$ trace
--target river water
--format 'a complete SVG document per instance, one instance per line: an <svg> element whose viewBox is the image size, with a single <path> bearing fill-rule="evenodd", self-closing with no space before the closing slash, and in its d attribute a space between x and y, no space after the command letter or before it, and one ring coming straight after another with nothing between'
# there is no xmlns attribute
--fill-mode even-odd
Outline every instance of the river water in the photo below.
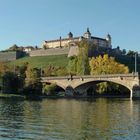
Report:
<svg viewBox="0 0 140 140"><path fill-rule="evenodd" d="M140 100L134 101L127 98L119 99L113 98L115 99L107 99L100 98L96 99L89 100L85 99L83 100L69 99L44 99L41 101L20 101L12 99L0 99L0 140L22 140L20 139L29 140L140 140Z"/></svg>

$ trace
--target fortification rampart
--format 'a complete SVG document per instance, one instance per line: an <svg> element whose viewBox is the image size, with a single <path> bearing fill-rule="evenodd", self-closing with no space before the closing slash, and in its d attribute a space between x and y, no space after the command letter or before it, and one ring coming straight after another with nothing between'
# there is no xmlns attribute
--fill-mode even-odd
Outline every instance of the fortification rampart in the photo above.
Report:
<svg viewBox="0 0 140 140"><path fill-rule="evenodd" d="M12 61L22 57L25 56L25 53L20 51L10 51L6 52L0 52L0 61Z"/></svg>
<svg viewBox="0 0 140 140"><path fill-rule="evenodd" d="M42 56L55 55L59 55L68 54L69 52L69 47L65 48L60 48L46 49L34 50L29 52L29 56L32 56L30 57L35 56Z"/></svg>

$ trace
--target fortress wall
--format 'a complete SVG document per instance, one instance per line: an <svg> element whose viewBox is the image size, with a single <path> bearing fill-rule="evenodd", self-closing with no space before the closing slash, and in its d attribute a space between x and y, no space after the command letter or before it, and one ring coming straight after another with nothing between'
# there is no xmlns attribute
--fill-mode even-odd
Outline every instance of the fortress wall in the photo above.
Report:
<svg viewBox="0 0 140 140"><path fill-rule="evenodd" d="M26 55L25 54L24 52L16 51L10 51L8 52L0 52L0 61L12 61L22 57Z"/></svg>
<svg viewBox="0 0 140 140"><path fill-rule="evenodd" d="M29 56L32 56L30 57L35 56L42 56L55 55L59 55L68 54L69 51L69 47L65 48L54 48L43 50L45 49L36 50L32 50L34 51L29 52Z"/></svg>
<svg viewBox="0 0 140 140"><path fill-rule="evenodd" d="M52 42L48 42L44 44L49 48L53 48L60 47L60 39L59 41ZM69 42L69 40L62 40L61 42L61 46L66 46Z"/></svg>
<svg viewBox="0 0 140 140"><path fill-rule="evenodd" d="M16 52L0 52L0 61L9 61L16 60L16 55L17 57Z"/></svg>

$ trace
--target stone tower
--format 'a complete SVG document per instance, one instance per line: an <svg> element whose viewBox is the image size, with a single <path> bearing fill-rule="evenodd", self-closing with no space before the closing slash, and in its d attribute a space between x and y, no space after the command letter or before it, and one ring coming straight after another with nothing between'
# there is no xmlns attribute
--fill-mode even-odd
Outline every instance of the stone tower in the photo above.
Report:
<svg viewBox="0 0 140 140"><path fill-rule="evenodd" d="M112 48L112 41L111 36L112 35L108 34L107 33L106 40L108 43L108 47L111 48Z"/></svg>
<svg viewBox="0 0 140 140"><path fill-rule="evenodd" d="M73 35L70 31L68 34L68 38L70 39L73 38Z"/></svg>
<svg viewBox="0 0 140 140"><path fill-rule="evenodd" d="M90 39L91 38L91 34L89 30L89 28L87 28L87 30L84 34L84 38Z"/></svg>

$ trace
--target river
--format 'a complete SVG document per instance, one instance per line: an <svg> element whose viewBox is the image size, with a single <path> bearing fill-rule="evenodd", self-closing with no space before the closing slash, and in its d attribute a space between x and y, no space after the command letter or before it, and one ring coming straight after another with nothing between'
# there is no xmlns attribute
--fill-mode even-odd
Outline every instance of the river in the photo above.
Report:
<svg viewBox="0 0 140 140"><path fill-rule="evenodd" d="M133 101L128 98L118 98L110 99L99 98L90 100L84 99L83 100L79 99L78 100L74 99L44 99L41 101L20 101L13 99L0 99L0 140L22 140L20 139L29 140L140 140L140 100Z"/></svg>

